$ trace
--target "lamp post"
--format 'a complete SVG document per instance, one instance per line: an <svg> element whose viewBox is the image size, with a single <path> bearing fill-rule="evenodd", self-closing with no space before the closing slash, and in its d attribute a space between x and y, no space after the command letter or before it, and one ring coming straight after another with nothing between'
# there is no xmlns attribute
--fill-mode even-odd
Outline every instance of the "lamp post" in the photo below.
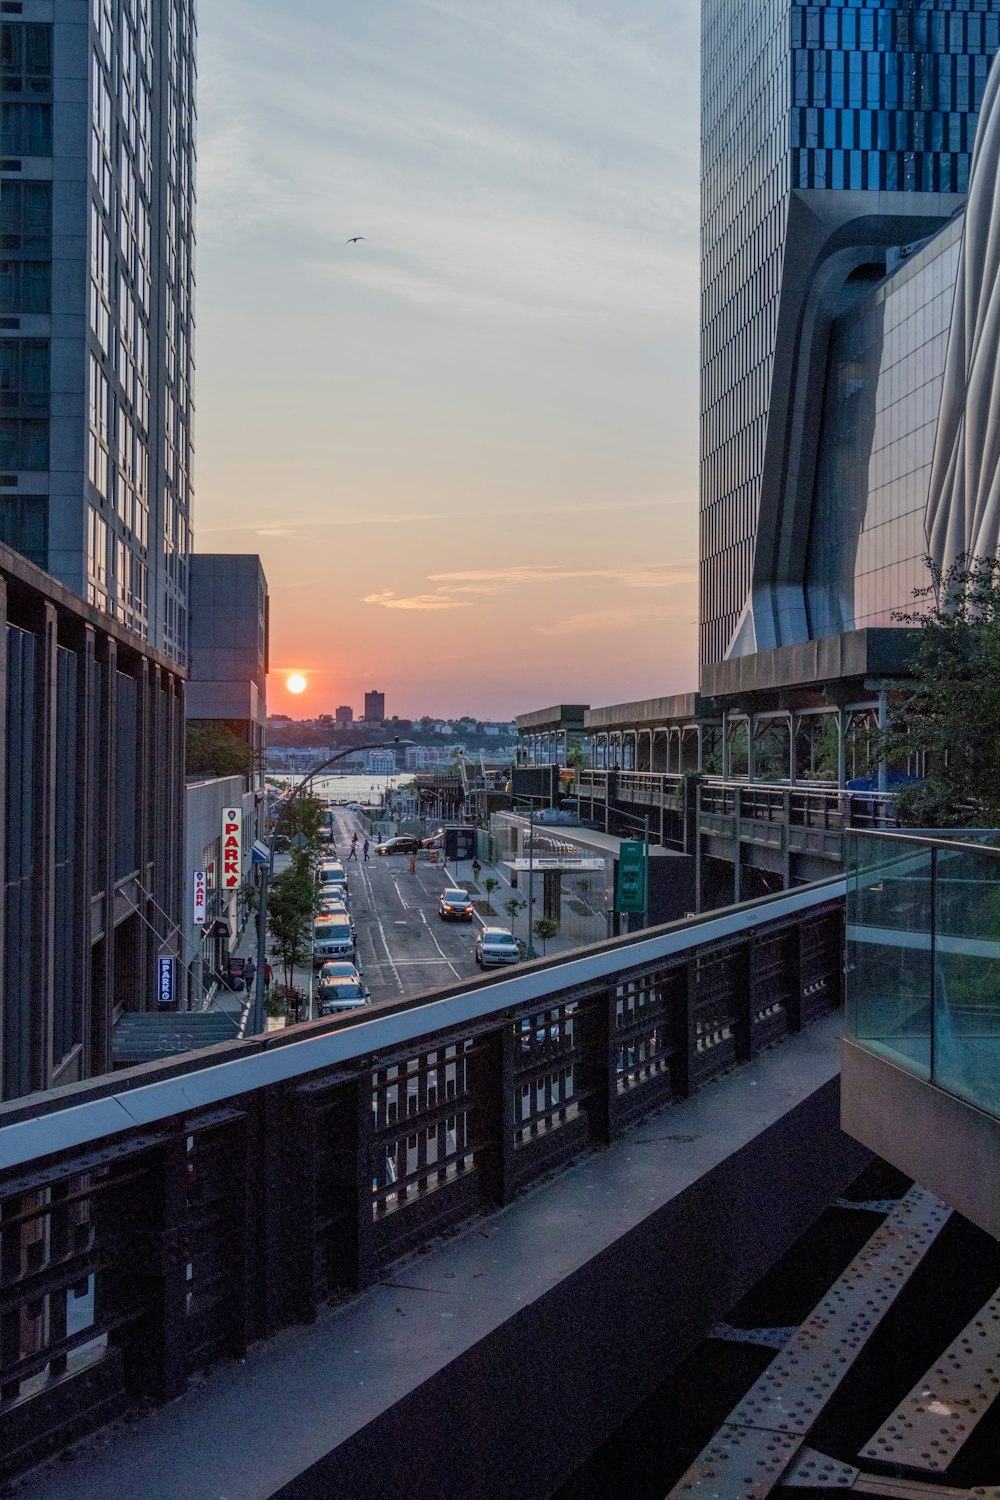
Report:
<svg viewBox="0 0 1000 1500"><path fill-rule="evenodd" d="M263 1030L265 979L268 887L273 863L274 841L282 821L295 799L300 796L307 785L331 766L348 755L367 750L387 748L400 742L397 736L392 741L346 747L307 772L281 807L266 844L255 843L252 860L261 867L261 881L258 913L257 960L252 1027L252 1034L257 1035Z"/></svg>

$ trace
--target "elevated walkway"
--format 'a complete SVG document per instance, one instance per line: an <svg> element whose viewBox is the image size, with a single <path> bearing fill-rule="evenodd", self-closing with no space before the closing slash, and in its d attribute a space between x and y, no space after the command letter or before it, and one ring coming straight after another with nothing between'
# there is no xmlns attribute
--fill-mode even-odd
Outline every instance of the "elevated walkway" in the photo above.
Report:
<svg viewBox="0 0 1000 1500"><path fill-rule="evenodd" d="M179 1400L30 1481L30 1500L84 1500L119 1494L126 1473L132 1494L151 1500L325 1496L329 1500L543 1500L787 1248L861 1168L867 1155L836 1130L839 1017L828 1017L777 1050L770 1051L599 1152L438 1248L392 1267L360 1298L249 1350L244 1363L221 1365Z"/></svg>

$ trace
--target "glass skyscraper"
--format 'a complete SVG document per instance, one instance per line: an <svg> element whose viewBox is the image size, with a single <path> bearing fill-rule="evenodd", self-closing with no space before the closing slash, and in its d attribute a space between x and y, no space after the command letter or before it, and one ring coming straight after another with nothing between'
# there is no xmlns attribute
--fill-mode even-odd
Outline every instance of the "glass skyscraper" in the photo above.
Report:
<svg viewBox="0 0 1000 1500"><path fill-rule="evenodd" d="M177 661L187 659L187 603L190 530L193 391L196 22L193 0L57 0L43 8L26 2L3 5L0 149L0 539Z"/></svg>
<svg viewBox="0 0 1000 1500"><path fill-rule="evenodd" d="M832 324L890 268L896 257L944 225L964 202L977 115L991 59L1000 45L1000 0L833 0L805 5L792 0L702 0L701 660L709 662L810 638L806 577L827 358Z"/></svg>

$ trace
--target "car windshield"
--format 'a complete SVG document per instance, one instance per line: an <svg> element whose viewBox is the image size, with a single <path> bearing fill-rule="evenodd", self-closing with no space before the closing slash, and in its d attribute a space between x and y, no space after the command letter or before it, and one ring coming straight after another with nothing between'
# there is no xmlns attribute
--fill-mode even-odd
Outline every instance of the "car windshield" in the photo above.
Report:
<svg viewBox="0 0 1000 1500"><path fill-rule="evenodd" d="M350 981L339 981L326 988L339 999L352 998L363 998L363 990L358 983Z"/></svg>
<svg viewBox="0 0 1000 1500"><path fill-rule="evenodd" d="M464 891L460 890L446 890L443 894L443 899L450 902L459 902L464 903L469 900L468 894Z"/></svg>
<svg viewBox="0 0 1000 1500"><path fill-rule="evenodd" d="M484 934L483 941L492 946L511 946L515 944L515 940L511 934L503 933L488 933Z"/></svg>

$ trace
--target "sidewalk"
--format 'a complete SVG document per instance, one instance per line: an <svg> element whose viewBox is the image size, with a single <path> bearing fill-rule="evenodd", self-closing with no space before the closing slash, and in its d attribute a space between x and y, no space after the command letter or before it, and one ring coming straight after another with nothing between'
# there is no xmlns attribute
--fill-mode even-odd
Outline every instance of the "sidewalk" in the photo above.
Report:
<svg viewBox="0 0 1000 1500"><path fill-rule="evenodd" d="M527 942L527 910L519 912L512 923L509 915L504 909L504 904L514 896L526 903L528 899L528 882L526 876L518 887L513 887L500 864L482 866L478 883L468 874L469 862L462 860L456 878L458 884L471 887L470 893L478 899L489 900L496 914L494 918L479 919L508 928L522 942ZM560 932L545 941L545 956L568 953L589 942L601 941L607 935L603 932L588 939L569 937ZM534 921L543 914L542 876L538 874L534 884ZM482 881L491 877L501 883L488 899ZM542 941L533 936L532 940L538 957L542 956ZM563 900L568 899L564 891Z"/></svg>

